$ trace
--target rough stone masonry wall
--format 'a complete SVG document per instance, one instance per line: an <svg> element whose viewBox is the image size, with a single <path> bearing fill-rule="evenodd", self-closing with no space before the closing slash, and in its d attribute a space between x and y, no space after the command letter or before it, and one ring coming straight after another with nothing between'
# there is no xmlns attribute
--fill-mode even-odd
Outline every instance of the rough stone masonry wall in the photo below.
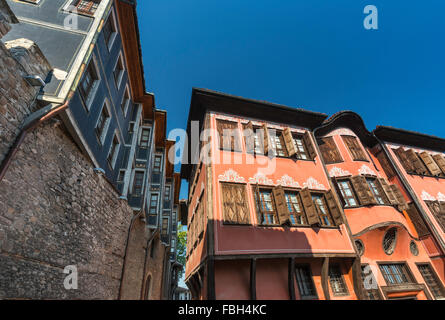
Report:
<svg viewBox="0 0 445 320"><path fill-rule="evenodd" d="M0 142L0 161L2 161L19 132L25 118L30 114L35 111L36 105L33 100L38 90L31 86L24 80L23 76L28 74L41 76L44 80L50 71L51 67L36 44L31 41L24 39L17 39L19 40L10 41L5 44L0 41Z"/></svg>
<svg viewBox="0 0 445 320"><path fill-rule="evenodd" d="M118 199L118 194L104 178L94 174L92 164L80 151L60 127L58 120L51 120L28 134L0 185L0 298L63 299L116 299L118 296L126 239L131 218L133 214L126 202ZM67 265L76 265L79 273L78 290L65 290L63 283L64 279L67 275L62 272Z"/></svg>

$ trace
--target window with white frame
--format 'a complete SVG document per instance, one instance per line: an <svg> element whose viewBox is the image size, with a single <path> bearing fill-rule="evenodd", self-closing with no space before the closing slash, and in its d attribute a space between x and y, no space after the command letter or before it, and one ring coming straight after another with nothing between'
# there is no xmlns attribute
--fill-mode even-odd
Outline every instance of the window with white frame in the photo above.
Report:
<svg viewBox="0 0 445 320"><path fill-rule="evenodd" d="M115 18L113 12L111 12L107 20L104 25L103 30L104 39L109 51L112 47L117 34L117 30Z"/></svg>
<svg viewBox="0 0 445 320"><path fill-rule="evenodd" d="M95 128L96 134L101 144L103 144L104 143L111 120L110 114L106 100L103 104L103 106L98 118Z"/></svg>
<svg viewBox="0 0 445 320"><path fill-rule="evenodd" d="M87 110L89 110L100 80L98 71L94 57L92 57L89 63L86 68L83 76L80 82L79 87L80 94L86 106Z"/></svg>
<svg viewBox="0 0 445 320"><path fill-rule="evenodd" d="M114 169L118 154L119 154L120 147L120 143L117 132L115 133L113 137L112 141L108 155L107 159L112 169L113 168Z"/></svg>
<svg viewBox="0 0 445 320"><path fill-rule="evenodd" d="M97 9L101 2L101 0L73 0L68 2L66 6L65 5L64 10L90 16L94 16L94 15L97 10Z"/></svg>
<svg viewBox="0 0 445 320"><path fill-rule="evenodd" d="M125 69L123 59L122 53L120 53L116 62L113 73L115 84L117 89L119 89L122 81Z"/></svg>
<svg viewBox="0 0 445 320"><path fill-rule="evenodd" d="M127 115L128 110L130 103L130 96L128 86L128 84L125 89L125 90L122 101L121 106L122 111L125 118Z"/></svg>

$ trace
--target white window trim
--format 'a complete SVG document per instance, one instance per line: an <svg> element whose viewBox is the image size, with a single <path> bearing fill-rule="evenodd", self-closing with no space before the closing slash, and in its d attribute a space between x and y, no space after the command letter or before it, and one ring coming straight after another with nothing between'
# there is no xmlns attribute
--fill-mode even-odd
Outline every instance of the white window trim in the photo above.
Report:
<svg viewBox="0 0 445 320"><path fill-rule="evenodd" d="M139 129L140 127L138 134L138 136L137 145L140 146L142 135L142 131L145 130L149 130L149 140L150 142L152 131L152 130L150 126L140 126ZM147 149L149 146L148 144Z"/></svg>
<svg viewBox="0 0 445 320"><path fill-rule="evenodd" d="M114 72L116 69L118 65L119 61L121 61L122 67L122 69L119 74L117 82L115 80L116 87L118 91L121 87L122 82L124 74L126 70L126 68L122 52L121 50L116 60L113 70L113 79L114 77Z"/></svg>
<svg viewBox="0 0 445 320"><path fill-rule="evenodd" d="M93 66L95 69L98 79L94 81L93 87L90 92L87 98L86 99L85 104L88 111L92 110L91 109L92 103L93 102L95 97L98 90L99 85L101 81L101 78L99 70L97 61L95 56L93 53L92 57L86 66L87 68L91 62L92 64L93 62ZM85 72L82 76L81 81L82 82L84 75L85 77ZM82 85L81 83L78 85Z"/></svg>
<svg viewBox="0 0 445 320"><path fill-rule="evenodd" d="M129 194L132 194L133 192L134 183L134 179L136 172L143 172L144 174L142 187L142 191L141 196L143 195L145 185L145 181L146 169L136 168L132 170L132 174L131 176L130 183Z"/></svg>
<svg viewBox="0 0 445 320"><path fill-rule="evenodd" d="M117 24L116 18L114 14L114 10L110 10L110 13L106 19L104 19L104 25L111 17L112 21L112 27L114 30L114 31L111 36L110 40L108 44L106 43L109 52L112 50L114 43L118 33Z"/></svg>
<svg viewBox="0 0 445 320"><path fill-rule="evenodd" d="M120 169L118 173L118 177L117 177L118 179L120 175L123 171L123 180L118 180L117 178L117 182L119 183L123 183L125 181L126 173L126 169Z"/></svg>
<svg viewBox="0 0 445 320"><path fill-rule="evenodd" d="M121 144L122 144L119 137L119 133L118 130L115 130L114 134L111 141L108 153L107 154L107 159L108 159L112 150L113 143L114 137L116 137L118 141L118 144L113 155L112 154L111 164L112 170L113 168L114 170L118 155L120 151Z"/></svg>
<svg viewBox="0 0 445 320"><path fill-rule="evenodd" d="M104 106L107 108L108 114L109 115L107 119L100 137L99 138L101 144L103 145L105 141L111 121L111 111L108 100L109 99L105 98L100 111L98 114L98 115L95 126L96 129Z"/></svg>
<svg viewBox="0 0 445 320"><path fill-rule="evenodd" d="M124 101L126 93L128 96L128 98L124 108L122 111L125 119L127 117L129 106L131 101L132 101L128 84L126 84L123 96L122 97L121 107Z"/></svg>
<svg viewBox="0 0 445 320"><path fill-rule="evenodd" d="M87 17L96 17L96 13L99 11L99 7L98 7L93 15L88 14L81 12L79 12L73 3L78 0L68 0L62 8L62 12L63 11L80 15ZM100 6L102 3L99 4L99 5ZM40 3L41 0L39 0Z"/></svg>

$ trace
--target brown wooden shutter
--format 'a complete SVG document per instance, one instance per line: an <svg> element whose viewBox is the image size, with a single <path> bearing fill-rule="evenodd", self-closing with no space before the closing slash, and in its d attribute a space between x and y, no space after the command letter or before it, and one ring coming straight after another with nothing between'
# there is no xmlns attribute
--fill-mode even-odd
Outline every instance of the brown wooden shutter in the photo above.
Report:
<svg viewBox="0 0 445 320"><path fill-rule="evenodd" d="M342 158L338 150L334 140L333 137L326 137L317 139L317 140L324 162L327 164L333 163L342 162Z"/></svg>
<svg viewBox="0 0 445 320"><path fill-rule="evenodd" d="M391 164L390 163L384 151L380 151L377 155L377 158L383 169L385 173L388 178L389 179L396 175Z"/></svg>
<svg viewBox="0 0 445 320"><path fill-rule="evenodd" d="M249 211L247 205L247 199L245 189L245 185L241 184L236 184L222 183L223 207L223 215L224 223L233 224L249 224Z"/></svg>
<svg viewBox="0 0 445 320"><path fill-rule="evenodd" d="M253 153L255 149L255 141L253 125L251 121L249 121L244 127L244 132L246 148L246 152L249 153Z"/></svg>
<svg viewBox="0 0 445 320"><path fill-rule="evenodd" d="M407 213L411 220L417 232L419 237L422 237L430 234L430 233L424 221L416 207L414 203L410 203L408 206Z"/></svg>
<svg viewBox="0 0 445 320"><path fill-rule="evenodd" d="M289 157L291 157L295 156L297 152L295 144L293 138L291 130L289 128L285 128L283 132L283 136L285 144L288 154Z"/></svg>
<svg viewBox="0 0 445 320"><path fill-rule="evenodd" d="M280 186L276 186L278 187L274 187L272 191L274 198L275 203L277 210L279 223L281 225L289 223L289 211L287 205L284 191L282 187Z"/></svg>
<svg viewBox="0 0 445 320"><path fill-rule="evenodd" d="M421 158L432 175L437 176L439 176L442 172L441 170L433 159L431 155L427 152L424 151L419 154Z"/></svg>
<svg viewBox="0 0 445 320"><path fill-rule="evenodd" d="M399 148L394 150L406 172L411 173L415 172L415 169L412 163L409 161L408 156L406 152L403 148L404 147L399 147Z"/></svg>
<svg viewBox="0 0 445 320"><path fill-rule="evenodd" d="M444 174L445 174L445 160L442 155L438 154L436 154L432 156L434 160Z"/></svg>
<svg viewBox="0 0 445 320"><path fill-rule="evenodd" d="M331 214L333 218L336 225L338 226L344 223L341 213L336 201L333 193L330 189L325 195L326 200Z"/></svg>
<svg viewBox="0 0 445 320"><path fill-rule="evenodd" d="M398 200L394 194L390 186L386 180L387 179L382 178L378 178L378 180L388 200L391 205L397 205L399 204Z"/></svg>
<svg viewBox="0 0 445 320"><path fill-rule="evenodd" d="M300 191L300 193L302 201L304 207L308 222L309 225L319 225L320 221L314 204L312 198L311 194L308 188L305 188Z"/></svg>
<svg viewBox="0 0 445 320"><path fill-rule="evenodd" d="M264 217L262 209L261 200L260 196L261 197L258 184L257 184L253 186L256 200L257 216L259 215L259 224L265 223L264 222Z"/></svg>
<svg viewBox="0 0 445 320"><path fill-rule="evenodd" d="M309 131L306 131L303 136L303 138L305 145L306 146L309 159L314 160L316 156L316 154L314 146L312 142L311 135Z"/></svg>
<svg viewBox="0 0 445 320"><path fill-rule="evenodd" d="M366 180L363 176L355 176L351 178L351 181L356 193L359 201L361 205L366 205L375 204L377 203L371 190Z"/></svg>
<svg viewBox="0 0 445 320"><path fill-rule="evenodd" d="M266 124L263 124L262 129L263 127L263 145L264 155L267 155L269 151L270 142L269 144L270 139L268 129Z"/></svg>
<svg viewBox="0 0 445 320"><path fill-rule="evenodd" d="M408 206L403 194L398 186L394 184L390 185L394 195L396 198L398 202L398 208L400 211L407 210L408 208Z"/></svg>
<svg viewBox="0 0 445 320"><path fill-rule="evenodd" d="M414 150L410 149L409 148L406 152L406 154L409 162L410 161L413 165L414 169L417 174L419 174L423 175L428 174L428 170L427 169L418 156Z"/></svg>

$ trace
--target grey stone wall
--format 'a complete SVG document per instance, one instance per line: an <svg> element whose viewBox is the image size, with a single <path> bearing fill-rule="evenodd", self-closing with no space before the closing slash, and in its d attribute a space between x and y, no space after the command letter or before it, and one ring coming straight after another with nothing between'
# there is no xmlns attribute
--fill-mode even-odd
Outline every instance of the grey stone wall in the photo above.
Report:
<svg viewBox="0 0 445 320"><path fill-rule="evenodd" d="M44 79L51 70L51 66L43 55L38 47L31 41L24 39L18 39L7 43L6 45L0 41L0 142L0 161L2 161L10 147L19 133L24 119L37 109L34 99L37 93L38 88L32 87L24 80L23 76L27 74L32 74L39 75Z"/></svg>
<svg viewBox="0 0 445 320"><path fill-rule="evenodd" d="M58 120L51 120L28 134L0 185L0 298L41 299L116 299L118 295L127 234L133 212L126 202L118 199L118 194L110 184L101 177L95 174L91 164L62 129ZM76 265L79 273L78 290L65 290L63 283L66 276L63 271L67 265Z"/></svg>

